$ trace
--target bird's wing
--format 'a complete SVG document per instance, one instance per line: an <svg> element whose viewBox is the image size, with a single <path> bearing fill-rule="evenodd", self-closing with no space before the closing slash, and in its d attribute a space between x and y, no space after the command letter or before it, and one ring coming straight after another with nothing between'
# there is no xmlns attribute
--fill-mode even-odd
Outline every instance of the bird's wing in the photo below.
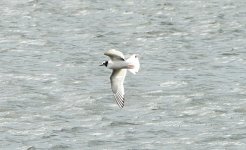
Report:
<svg viewBox="0 0 246 150"><path fill-rule="evenodd" d="M124 104L124 84L123 86L124 81L127 71L127 69L116 69L118 70L114 69L110 77L111 82L111 86L116 102L120 108L123 108Z"/></svg>
<svg viewBox="0 0 246 150"><path fill-rule="evenodd" d="M125 60L124 57L123 53L114 49L112 49L108 50L108 51L104 53L104 55L109 56L111 60Z"/></svg>

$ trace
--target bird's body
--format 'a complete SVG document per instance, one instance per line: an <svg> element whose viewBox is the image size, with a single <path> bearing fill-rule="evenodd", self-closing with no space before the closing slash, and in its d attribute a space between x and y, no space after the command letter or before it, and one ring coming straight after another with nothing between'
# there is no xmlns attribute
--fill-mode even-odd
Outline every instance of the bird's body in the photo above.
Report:
<svg viewBox="0 0 246 150"><path fill-rule="evenodd" d="M109 60L108 63L108 64L107 68L112 69L127 69L129 65L129 63L125 61L113 61Z"/></svg>
<svg viewBox="0 0 246 150"><path fill-rule="evenodd" d="M113 71L110 77L112 91L113 91L116 102L120 108L123 108L125 99L124 98L124 85L123 85L125 77L127 73L127 70L134 74L139 71L140 66L138 56L135 54L131 55L127 60L125 60L124 55L119 51L112 49L104 53L106 55L110 57L110 60L108 61L104 61L101 66L105 66L108 68L113 70Z"/></svg>

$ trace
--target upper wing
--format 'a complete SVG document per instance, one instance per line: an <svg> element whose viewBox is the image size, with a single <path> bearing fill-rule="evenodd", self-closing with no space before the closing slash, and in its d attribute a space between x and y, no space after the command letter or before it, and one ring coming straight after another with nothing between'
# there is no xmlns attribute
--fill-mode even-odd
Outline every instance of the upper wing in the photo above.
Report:
<svg viewBox="0 0 246 150"><path fill-rule="evenodd" d="M111 49L109 50L103 54L109 56L111 60L125 60L124 57L123 53L114 49Z"/></svg>
<svg viewBox="0 0 246 150"><path fill-rule="evenodd" d="M123 85L124 81L127 71L127 69L119 69L117 70L113 70L113 71L110 77L111 83L111 87L114 94L115 99L117 103L120 108L123 108L124 104L124 87Z"/></svg>

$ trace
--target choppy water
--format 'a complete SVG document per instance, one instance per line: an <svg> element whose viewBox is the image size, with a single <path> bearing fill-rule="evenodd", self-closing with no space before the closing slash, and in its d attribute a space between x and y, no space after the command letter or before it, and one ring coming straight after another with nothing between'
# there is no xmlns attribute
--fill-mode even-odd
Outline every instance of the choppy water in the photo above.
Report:
<svg viewBox="0 0 246 150"><path fill-rule="evenodd" d="M0 5L0 98L0 150L17 150L76 149L107 149L111 150L120 149L197 149L246 149L246 52L246 4L244 0L186 0L182 1L174 0L148 0L143 1L125 0L116 1L84 0L1 0ZM110 88L109 76L111 71L97 65L108 58L102 54L110 48L118 49L126 54L137 53L141 54L141 71L135 76L128 74L125 84L126 90L126 106L121 111L114 101Z"/></svg>

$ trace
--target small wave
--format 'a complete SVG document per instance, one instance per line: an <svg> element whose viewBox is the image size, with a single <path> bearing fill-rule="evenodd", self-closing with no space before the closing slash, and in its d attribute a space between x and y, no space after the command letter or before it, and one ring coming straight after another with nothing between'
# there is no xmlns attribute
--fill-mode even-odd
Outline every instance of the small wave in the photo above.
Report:
<svg viewBox="0 0 246 150"><path fill-rule="evenodd" d="M232 55L228 56L220 57L215 58L215 61L219 63L225 64L233 62L243 62L243 59L239 57Z"/></svg>
<svg viewBox="0 0 246 150"><path fill-rule="evenodd" d="M174 81L166 81L168 82L164 82L159 85L162 87L166 87L164 88L169 87L173 87L174 88L183 86L187 85L187 82L181 81L182 82Z"/></svg>
<svg viewBox="0 0 246 150"><path fill-rule="evenodd" d="M110 122L110 126L122 126L135 125L139 125L137 123L129 122L115 121L111 123Z"/></svg>
<svg viewBox="0 0 246 150"><path fill-rule="evenodd" d="M162 90L153 90L155 91L150 91L144 94L151 94L162 93L164 91Z"/></svg>
<svg viewBox="0 0 246 150"><path fill-rule="evenodd" d="M46 41L43 41L39 40L41 41L35 40L24 40L19 43L24 44L33 45L37 45L42 46L46 44Z"/></svg>
<svg viewBox="0 0 246 150"><path fill-rule="evenodd" d="M194 69L192 67L188 68L187 66L187 68L183 67L185 68L180 68L177 70L182 71L189 71Z"/></svg>

